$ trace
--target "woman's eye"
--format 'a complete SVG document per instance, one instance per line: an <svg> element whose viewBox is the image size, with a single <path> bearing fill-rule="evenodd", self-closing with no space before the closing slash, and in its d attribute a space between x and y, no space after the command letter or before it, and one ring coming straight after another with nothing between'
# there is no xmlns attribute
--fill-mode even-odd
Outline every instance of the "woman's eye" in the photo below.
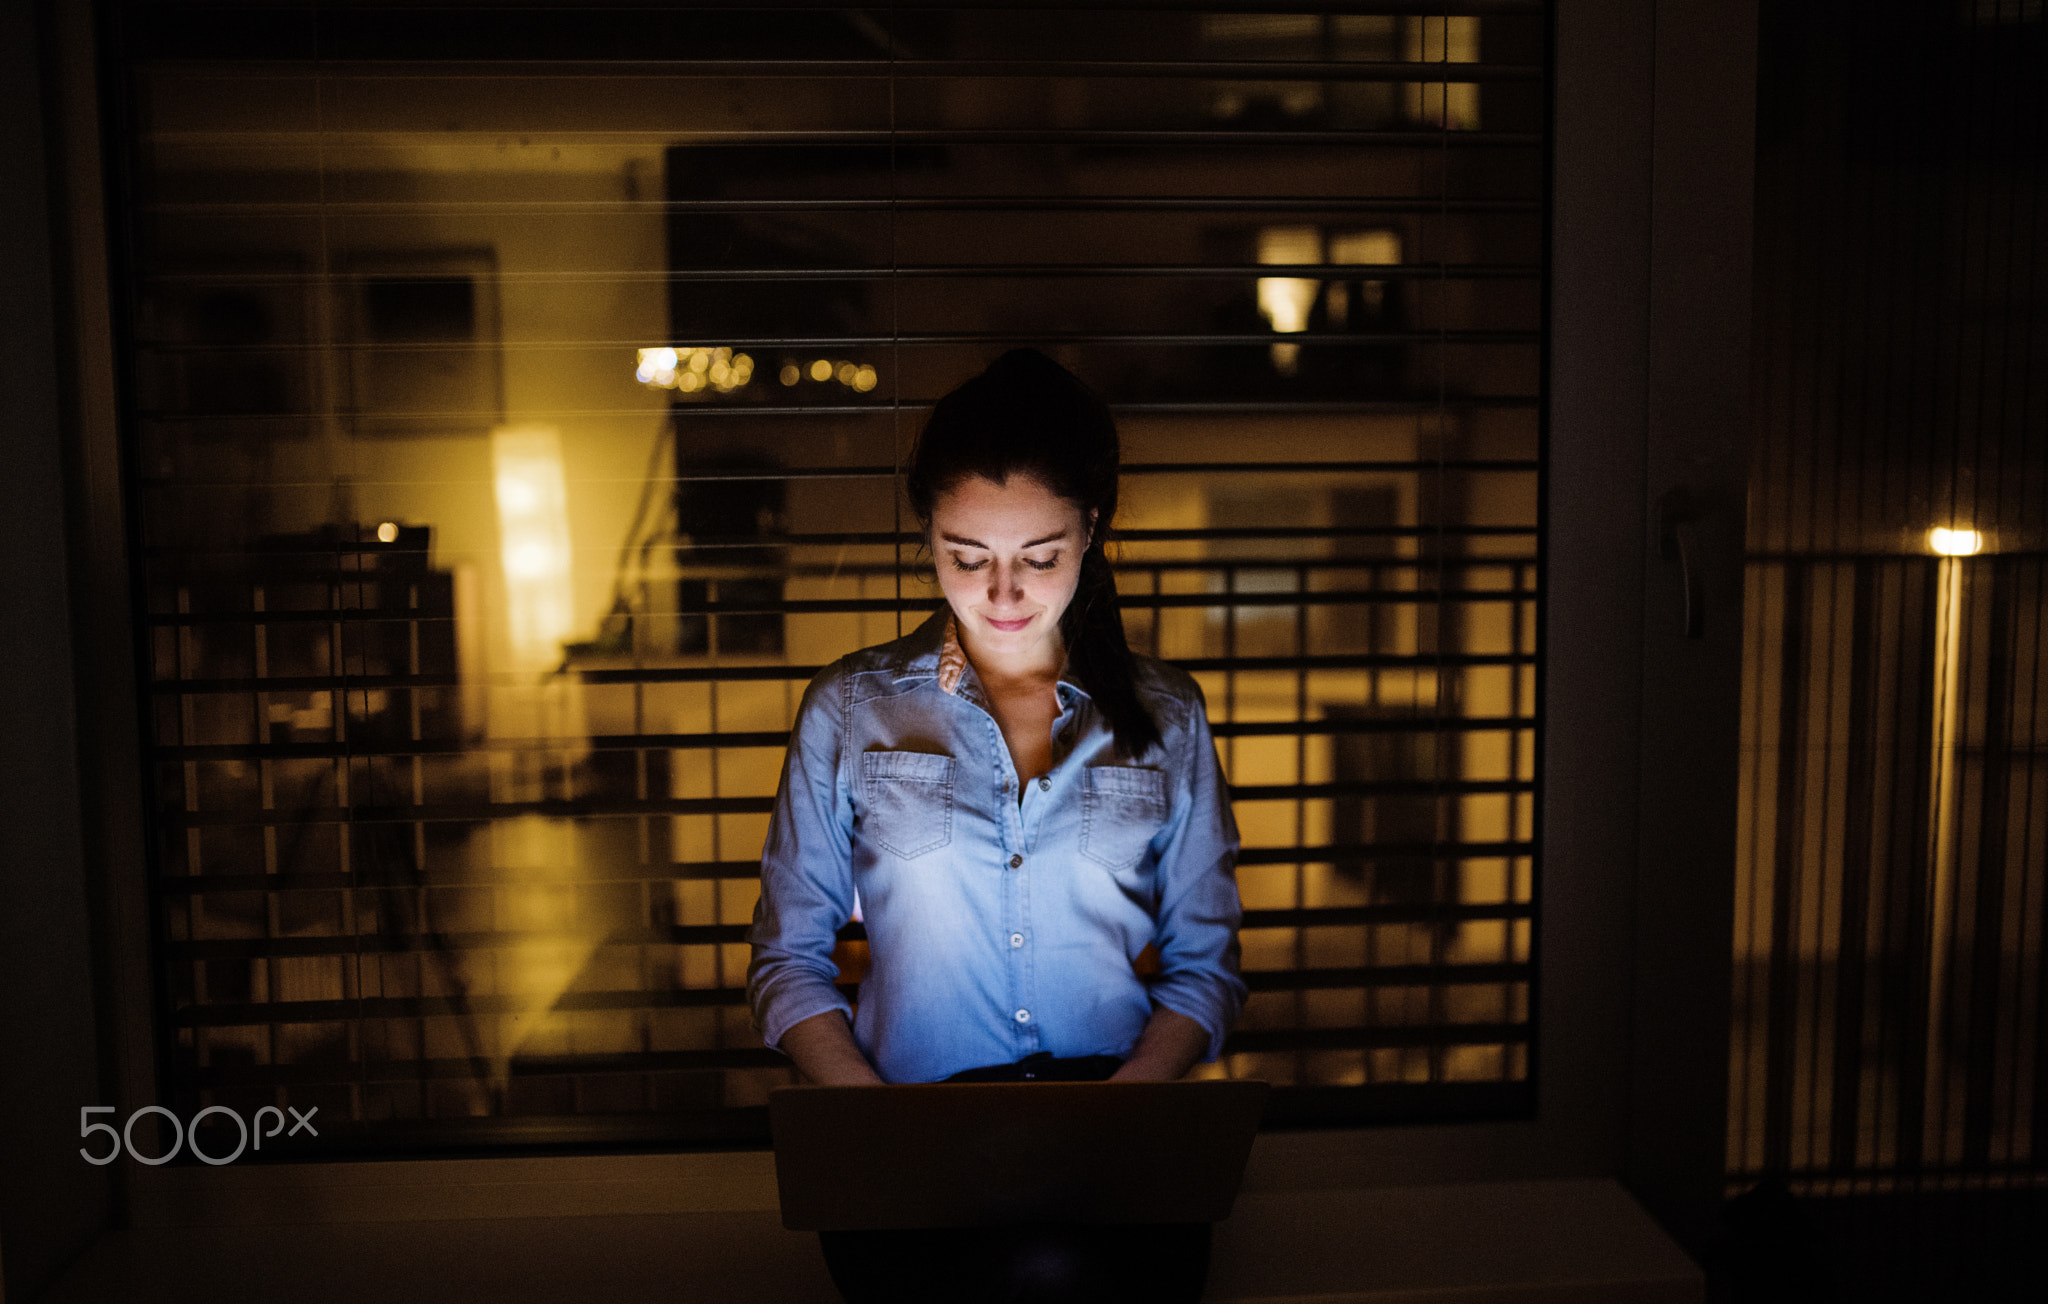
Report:
<svg viewBox="0 0 2048 1304"><path fill-rule="evenodd" d="M985 567L989 559L985 557L970 563L955 554L950 560L954 570L965 573L973 573ZM1051 571L1059 566L1059 558L1057 554L1050 559L1043 561L1027 558L1021 558L1024 564L1038 571Z"/></svg>

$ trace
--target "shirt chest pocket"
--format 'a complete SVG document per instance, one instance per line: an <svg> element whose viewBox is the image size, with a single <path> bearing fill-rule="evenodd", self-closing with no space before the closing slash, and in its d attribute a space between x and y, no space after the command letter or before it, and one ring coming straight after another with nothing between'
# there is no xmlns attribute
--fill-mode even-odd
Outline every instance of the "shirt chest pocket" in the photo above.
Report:
<svg viewBox="0 0 2048 1304"><path fill-rule="evenodd" d="M871 751L861 754L861 775L865 809L861 815L861 828L865 837L901 858L915 858L947 845L952 838L954 757L914 752Z"/></svg>
<svg viewBox="0 0 2048 1304"><path fill-rule="evenodd" d="M1159 770L1122 766L1096 766L1083 769L1081 851L1090 859L1114 871L1127 870L1139 862L1167 817L1165 775Z"/></svg>

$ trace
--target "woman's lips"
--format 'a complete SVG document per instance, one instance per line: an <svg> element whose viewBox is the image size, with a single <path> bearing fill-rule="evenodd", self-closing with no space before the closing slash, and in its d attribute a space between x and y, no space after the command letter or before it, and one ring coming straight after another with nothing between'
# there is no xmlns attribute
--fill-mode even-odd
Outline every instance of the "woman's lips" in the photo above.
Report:
<svg viewBox="0 0 2048 1304"><path fill-rule="evenodd" d="M1005 632L1017 632L1027 627L1032 622L1030 617L1013 620L1000 620L992 618L986 618L989 625L994 629Z"/></svg>

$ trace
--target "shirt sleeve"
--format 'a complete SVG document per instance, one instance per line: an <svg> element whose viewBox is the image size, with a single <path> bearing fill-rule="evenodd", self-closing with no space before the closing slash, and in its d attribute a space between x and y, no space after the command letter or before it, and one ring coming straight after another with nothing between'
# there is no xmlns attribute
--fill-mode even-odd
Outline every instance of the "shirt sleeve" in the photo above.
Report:
<svg viewBox="0 0 2048 1304"><path fill-rule="evenodd" d="M1196 688L1179 738L1173 738L1175 779L1185 778L1185 788L1175 785L1180 808L1172 812L1156 866L1159 901L1155 944L1160 954L1161 971L1150 987L1152 1001L1203 1024L1210 1036L1205 1059L1212 1061L1220 1056L1225 1035L1242 1008L1248 990L1240 976L1238 930L1242 909L1234 875L1239 837L1206 714L1206 704Z"/></svg>
<svg viewBox="0 0 2048 1304"><path fill-rule="evenodd" d="M760 894L748 938L753 951L748 971L748 999L765 1044L776 1049L790 1026L831 1009L850 1013L851 1005L836 987L837 969L831 958L838 930L850 919L854 908L851 843L854 812L842 758L844 731L840 677L828 671L813 681L804 695L790 739L762 853Z"/></svg>

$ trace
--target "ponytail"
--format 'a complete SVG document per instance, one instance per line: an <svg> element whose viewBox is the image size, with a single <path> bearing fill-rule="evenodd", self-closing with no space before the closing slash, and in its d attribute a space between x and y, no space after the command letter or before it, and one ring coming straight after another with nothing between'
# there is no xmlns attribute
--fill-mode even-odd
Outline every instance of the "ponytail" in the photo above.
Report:
<svg viewBox="0 0 2048 1304"><path fill-rule="evenodd" d="M1115 580L1098 531L1082 556L1080 581L1073 599L1060 621L1069 663L1110 725L1119 749L1133 762L1162 741L1159 726L1138 694L1135 679L1135 662L1124 631Z"/></svg>

